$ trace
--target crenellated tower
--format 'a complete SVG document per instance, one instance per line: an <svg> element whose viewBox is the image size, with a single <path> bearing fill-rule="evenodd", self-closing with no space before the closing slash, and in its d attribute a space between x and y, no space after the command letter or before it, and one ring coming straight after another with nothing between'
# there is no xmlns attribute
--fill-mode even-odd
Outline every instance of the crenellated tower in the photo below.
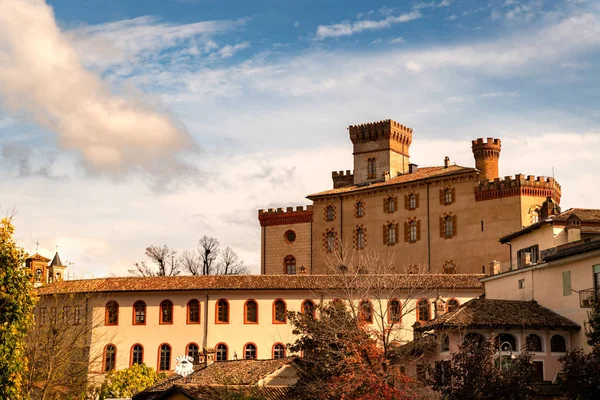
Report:
<svg viewBox="0 0 600 400"><path fill-rule="evenodd" d="M474 156L476 169L480 170L479 181L493 180L499 177L499 169L498 167L501 148L501 143L500 139L487 138L487 141L482 138L477 139L472 141L472 149Z"/></svg>
<svg viewBox="0 0 600 400"><path fill-rule="evenodd" d="M395 121L389 119L383 121L349 126L349 135L353 145L354 169L353 184L371 183L388 179L409 172L409 148L412 141L413 129L400 124Z"/></svg>

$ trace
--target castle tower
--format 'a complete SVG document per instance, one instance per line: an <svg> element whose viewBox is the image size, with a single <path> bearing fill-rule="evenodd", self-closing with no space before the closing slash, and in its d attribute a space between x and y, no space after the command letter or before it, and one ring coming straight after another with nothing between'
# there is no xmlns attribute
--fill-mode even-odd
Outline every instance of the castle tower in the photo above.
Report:
<svg viewBox="0 0 600 400"><path fill-rule="evenodd" d="M481 181L488 180L492 180L499 177L498 165L501 148L501 143L500 139L487 138L485 142L483 138L479 138L472 141L472 149L475 160L475 167L480 171L479 180Z"/></svg>
<svg viewBox="0 0 600 400"><path fill-rule="evenodd" d="M382 121L358 125L352 125L348 128L350 138L353 144L354 166L354 184L369 182L370 183L388 179L409 172L409 148L412 141L412 129L389 119Z"/></svg>

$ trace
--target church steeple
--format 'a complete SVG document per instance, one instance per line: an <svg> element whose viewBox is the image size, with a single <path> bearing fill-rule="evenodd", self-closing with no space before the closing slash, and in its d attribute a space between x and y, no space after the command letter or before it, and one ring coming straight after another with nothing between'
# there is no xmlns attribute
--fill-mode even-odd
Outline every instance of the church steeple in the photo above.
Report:
<svg viewBox="0 0 600 400"><path fill-rule="evenodd" d="M62 264L58 251L56 252L48 268L49 272L49 276L48 283L55 281L59 281L63 280L64 274L64 269L67 267Z"/></svg>

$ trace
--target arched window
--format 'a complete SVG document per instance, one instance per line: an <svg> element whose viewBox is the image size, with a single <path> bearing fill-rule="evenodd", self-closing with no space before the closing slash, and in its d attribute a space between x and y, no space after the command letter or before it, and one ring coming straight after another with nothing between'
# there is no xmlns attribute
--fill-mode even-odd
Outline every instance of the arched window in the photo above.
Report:
<svg viewBox="0 0 600 400"><path fill-rule="evenodd" d="M396 224L391 223L387 225L387 243L388 245L392 245L396 243Z"/></svg>
<svg viewBox="0 0 600 400"><path fill-rule="evenodd" d="M277 343L273 345L272 353L272 357L273 359L277 359L284 358L285 356L285 345L281 343Z"/></svg>
<svg viewBox="0 0 600 400"><path fill-rule="evenodd" d="M420 299L417 303L417 321L423 322L431 320L430 319L430 304L428 300L426 299Z"/></svg>
<svg viewBox="0 0 600 400"><path fill-rule="evenodd" d="M498 348L502 350L502 352L511 352L518 351L517 342L516 338L512 334L506 333L500 333L496 338Z"/></svg>
<svg viewBox="0 0 600 400"><path fill-rule="evenodd" d="M408 196L408 208L412 210L417 208L417 198L416 194L412 193Z"/></svg>
<svg viewBox="0 0 600 400"><path fill-rule="evenodd" d="M359 320L365 323L372 323L373 321L373 307L370 301L368 300L362 300L359 304Z"/></svg>
<svg viewBox="0 0 600 400"><path fill-rule="evenodd" d="M173 303L169 300L163 300L160 304L160 319L159 323L162 324L172 324L173 322Z"/></svg>
<svg viewBox="0 0 600 400"><path fill-rule="evenodd" d="M35 270L35 282L42 282L42 269L39 269L39 268Z"/></svg>
<svg viewBox="0 0 600 400"><path fill-rule="evenodd" d="M226 324L229 323L229 304L227 300L225 299L219 299L216 304L216 323Z"/></svg>
<svg viewBox="0 0 600 400"><path fill-rule="evenodd" d="M314 302L310 300L305 300L302 304L302 313L307 314L305 315L310 315L314 318L315 318L316 306Z"/></svg>
<svg viewBox="0 0 600 400"><path fill-rule="evenodd" d="M296 258L291 255L287 255L284 260L285 268L285 274L296 274Z"/></svg>
<svg viewBox="0 0 600 400"><path fill-rule="evenodd" d="M130 365L138 364L142 364L143 362L143 346L139 344L136 344L132 346L131 351L131 361Z"/></svg>
<svg viewBox="0 0 600 400"><path fill-rule="evenodd" d="M448 312L453 312L457 310L458 310L460 303L459 305L459 301L453 298L449 300L448 301L446 305L447 311Z"/></svg>
<svg viewBox="0 0 600 400"><path fill-rule="evenodd" d="M285 302L281 299L278 299L273 302L273 323L276 324L285 324L286 322L286 306Z"/></svg>
<svg viewBox="0 0 600 400"><path fill-rule="evenodd" d="M470 332L465 335L463 339L463 343L465 341L471 341L479 343L483 343L485 340L484 336L478 333L472 332Z"/></svg>
<svg viewBox="0 0 600 400"><path fill-rule="evenodd" d="M166 371L170 370L171 358L171 349L170 345L166 344L162 344L159 348L159 371Z"/></svg>
<svg viewBox="0 0 600 400"><path fill-rule="evenodd" d="M563 353L567 351L566 346L566 342L563 336L559 335L553 335L550 342L551 348L551 352L558 352Z"/></svg>
<svg viewBox="0 0 600 400"><path fill-rule="evenodd" d="M108 302L105 307L105 325L118 325L119 306L117 302L113 300Z"/></svg>
<svg viewBox="0 0 600 400"><path fill-rule="evenodd" d="M395 212L396 208L396 200L395 198L390 196L386 200L385 208L387 213L391 213Z"/></svg>
<svg viewBox="0 0 600 400"><path fill-rule="evenodd" d="M376 178L376 159L374 158L369 158L368 161L367 170L368 168L367 174L367 178L369 179Z"/></svg>
<svg viewBox="0 0 600 400"><path fill-rule="evenodd" d="M334 206L330 205L329 204L326 208L326 220L329 221L333 221L335 218L335 210Z"/></svg>
<svg viewBox="0 0 600 400"><path fill-rule="evenodd" d="M539 222L539 209L536 207L535 207L530 210L531 221L533 225L538 222Z"/></svg>
<svg viewBox="0 0 600 400"><path fill-rule="evenodd" d="M146 323L146 303L143 301L139 300L134 303L133 308L134 315L133 316L133 324L136 325L145 325Z"/></svg>
<svg viewBox="0 0 600 400"><path fill-rule="evenodd" d="M200 303L197 299L193 299L187 302L187 323L190 324L199 324L200 322Z"/></svg>
<svg viewBox="0 0 600 400"><path fill-rule="evenodd" d="M526 338L526 347L528 351L538 352L542 352L542 341L540 337L536 334L529 334Z"/></svg>
<svg viewBox="0 0 600 400"><path fill-rule="evenodd" d="M418 236L417 221L415 220L411 220L409 223L409 242L415 242L418 240Z"/></svg>
<svg viewBox="0 0 600 400"><path fill-rule="evenodd" d="M104 372L108 372L114 370L116 367L116 346L112 344L108 344L105 348L104 353L104 369L103 367Z"/></svg>
<svg viewBox="0 0 600 400"><path fill-rule="evenodd" d="M326 241L327 239L327 251L329 252L333 252L335 249L335 233L330 231L331 232L327 232Z"/></svg>
<svg viewBox="0 0 600 400"><path fill-rule="evenodd" d="M223 343L219 343L216 347L216 353L215 358L216 356L216 361L227 361L228 357L228 349L227 345Z"/></svg>
<svg viewBox="0 0 600 400"><path fill-rule="evenodd" d="M356 245L357 249L363 249L365 246L365 238L364 229L361 227L359 227L356 231Z"/></svg>
<svg viewBox="0 0 600 400"><path fill-rule="evenodd" d="M199 362L199 346L195 343L189 343L186 348L186 355L193 358L193 363L196 364Z"/></svg>
<svg viewBox="0 0 600 400"><path fill-rule="evenodd" d="M252 299L245 301L244 310L245 310L244 315L244 323L249 324L254 324L258 323L258 305L256 301Z"/></svg>
<svg viewBox="0 0 600 400"><path fill-rule="evenodd" d="M257 357L257 348L255 344L251 343L247 343L244 347L244 358L247 359L256 359Z"/></svg>
<svg viewBox="0 0 600 400"><path fill-rule="evenodd" d="M400 323L401 321L402 316L401 305L400 301L396 299L391 299L388 303L388 323L392 324L395 323Z"/></svg>
<svg viewBox="0 0 600 400"><path fill-rule="evenodd" d="M356 204L356 217L363 217L365 214L365 209L364 202L362 201L358 201Z"/></svg>

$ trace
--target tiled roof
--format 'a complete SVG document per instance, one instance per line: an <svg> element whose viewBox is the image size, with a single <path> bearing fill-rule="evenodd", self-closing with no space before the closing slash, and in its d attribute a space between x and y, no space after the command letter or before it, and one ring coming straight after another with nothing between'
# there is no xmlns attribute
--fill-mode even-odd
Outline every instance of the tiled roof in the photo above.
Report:
<svg viewBox="0 0 600 400"><path fill-rule="evenodd" d="M293 362L296 357L286 357L288 358L261 360L246 360L246 359L215 362L205 367L201 367L185 378L176 375L156 385L145 390L147 392L165 391L174 385L185 386L191 385L206 386L210 385L247 386L257 384L260 380L284 366Z"/></svg>
<svg viewBox="0 0 600 400"><path fill-rule="evenodd" d="M51 260L43 256L38 253L35 254L27 258L29 259L39 261L43 261L48 262Z"/></svg>
<svg viewBox="0 0 600 400"><path fill-rule="evenodd" d="M524 227L518 230L504 236L498 240L502 243L506 243L515 238L539 228L546 224L552 224L555 222L566 222L573 214L583 222L592 223L600 223L600 209L590 209L572 208L554 216L551 216L547 219ZM590 232L591 227L582 227L582 233L584 228Z"/></svg>
<svg viewBox="0 0 600 400"><path fill-rule="evenodd" d="M600 223L600 209L588 209L576 208L572 208L565 211L551 218L556 221L566 221L571 215L575 215L577 217L582 221L587 222L596 222Z"/></svg>
<svg viewBox="0 0 600 400"><path fill-rule="evenodd" d="M246 387L216 386L186 385L176 385L165 392L156 393L143 392L133 397L134 400L160 400L169 398L176 393L180 393L191 399L198 400L209 400L229 398L244 398L252 399L257 398L267 400L279 400L288 398L289 389L285 387L258 387L260 386Z"/></svg>
<svg viewBox="0 0 600 400"><path fill-rule="evenodd" d="M63 265L60 259L58 252L56 252L54 257L50 265L53 266L58 266L62 267Z"/></svg>
<svg viewBox="0 0 600 400"><path fill-rule="evenodd" d="M580 326L571 320L540 305L535 301L497 300L495 299L475 298L461 305L457 311L446 313L415 329L419 331L427 331L439 328L478 327L501 327L544 328L574 330L579 330Z"/></svg>
<svg viewBox="0 0 600 400"><path fill-rule="evenodd" d="M346 280L343 276L337 275L218 275L212 276L141 277L119 277L83 280L62 281L37 289L39 295L59 293L92 293L147 291L210 290L314 290L334 289L342 287L339 283ZM483 286L479 280L483 275L477 274L399 274L397 275L362 275L352 281L359 287L398 288L418 288L429 289L433 288L464 289L474 288L478 289Z"/></svg>
<svg viewBox="0 0 600 400"><path fill-rule="evenodd" d="M384 182L379 182L364 186L354 185L346 187L338 188L312 194L305 197L309 198L346 193L352 192L367 191L377 188L408 183L421 180L433 178L441 178L447 176L473 172L477 172L476 168L465 167L456 165L452 165L447 168L443 166L427 167L419 168L415 173L407 173L390 179Z"/></svg>

